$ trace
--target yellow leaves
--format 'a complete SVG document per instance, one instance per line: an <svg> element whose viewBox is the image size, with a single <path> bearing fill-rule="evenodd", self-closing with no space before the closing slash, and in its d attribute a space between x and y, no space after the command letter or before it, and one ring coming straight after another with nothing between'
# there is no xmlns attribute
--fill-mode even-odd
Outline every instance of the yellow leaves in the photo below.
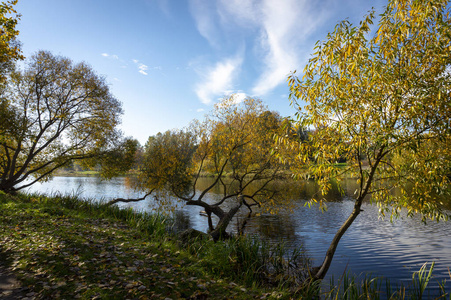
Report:
<svg viewBox="0 0 451 300"><path fill-rule="evenodd" d="M412 1L390 1L373 38L368 41L361 33L368 30L374 16L370 14L356 29L347 22L338 24L334 32L329 34L326 41L317 43L319 49L305 68L302 80L291 74L289 84L292 105L299 110L297 117L298 124L307 124L312 132L308 142L297 149L305 152L297 156L309 165L309 172L321 186L323 193L330 188L330 179L338 175L333 165L339 157L347 159L347 163L356 167L345 172L357 171L363 188L368 181L373 183L368 191L382 190L373 194L373 199L380 201L400 201L412 192L401 192L401 196L391 197L387 191L392 184L387 178L404 182L404 175L417 184L413 186L416 196L420 196L422 203L429 203L433 197L434 189L441 192L445 190L443 182L449 182L444 175L443 161L450 162L447 155L434 155L424 149L409 156L412 160L411 167L401 167L394 162L393 152L400 150L403 154L412 145L412 141L428 141L434 150L449 131L449 122L445 124L440 120L449 120L449 106L451 102L449 90L450 78L446 75L444 57L449 57L451 23L445 0L416 3ZM307 102L301 114L296 99ZM425 212L418 202L411 211ZM426 164L425 153L432 160ZM436 135L428 135L432 130ZM435 210L430 205L428 210ZM436 169L430 166L435 163Z"/></svg>
<svg viewBox="0 0 451 300"><path fill-rule="evenodd" d="M0 62L1 64L10 62L24 58L21 53L20 49L17 43L14 43L14 41L19 32L16 28L17 23L20 18L19 15L8 16L8 15L17 13L12 7L18 2L15 0L14 1L2 2L0 4ZM4 79L3 75L4 70L0 70L0 84Z"/></svg>

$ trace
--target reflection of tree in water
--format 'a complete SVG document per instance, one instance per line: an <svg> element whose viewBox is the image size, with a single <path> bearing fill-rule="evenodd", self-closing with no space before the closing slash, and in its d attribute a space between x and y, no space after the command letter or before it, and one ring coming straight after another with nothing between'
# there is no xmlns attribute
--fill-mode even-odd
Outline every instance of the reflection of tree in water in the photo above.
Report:
<svg viewBox="0 0 451 300"><path fill-rule="evenodd" d="M190 216L185 212L180 210L176 210L173 215L174 219L173 225L171 229L171 231L178 233L188 229L192 227L192 225L190 220Z"/></svg>
<svg viewBox="0 0 451 300"><path fill-rule="evenodd" d="M136 177L134 176L126 176L124 179L124 184L126 188L132 190L136 188Z"/></svg>
<svg viewBox="0 0 451 300"><path fill-rule="evenodd" d="M252 223L253 227L257 230L259 234L264 236L264 237L272 242L279 242L283 236L283 239L288 241L296 239L296 231L295 224L292 219L290 215L262 215L257 217L256 216Z"/></svg>
<svg viewBox="0 0 451 300"><path fill-rule="evenodd" d="M326 195L322 195L317 183L313 181L309 180L300 180L296 181L294 180L286 179L284 180L280 180L272 184L278 185L277 188L285 199L289 199L294 202L301 200L309 200L313 198L318 200L323 198L327 201L331 201L335 202L343 200L344 195L349 195L348 182L344 187L344 194L341 192L336 183L333 183L330 191Z"/></svg>

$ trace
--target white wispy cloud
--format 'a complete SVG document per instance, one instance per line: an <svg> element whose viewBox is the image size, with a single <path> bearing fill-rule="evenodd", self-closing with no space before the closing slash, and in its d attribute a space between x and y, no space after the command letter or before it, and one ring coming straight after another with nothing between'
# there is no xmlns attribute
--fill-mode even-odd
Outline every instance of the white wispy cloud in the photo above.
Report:
<svg viewBox="0 0 451 300"><path fill-rule="evenodd" d="M237 48L242 47L242 43L247 42L246 48L254 51L252 58L258 62L251 62L259 74L251 88L252 95L262 96L268 93L278 86L284 84L288 74L302 65L306 61L311 49L311 45L309 39L318 26L327 20L329 5L332 0L324 0L319 4L309 0L220 0L216 1L202 0L190 0L190 8L199 33L220 53L224 52L224 45L235 44ZM223 39L233 39L232 43L228 42ZM303 50L307 43L308 51Z"/></svg>
<svg viewBox="0 0 451 300"><path fill-rule="evenodd" d="M215 64L216 65L205 70L199 70L199 72L202 77L202 82L196 86L195 91L201 102L205 104L209 104L213 102L213 99L219 96L223 96L229 90L233 87L233 81L237 74L238 74L243 60L241 54L231 58L228 58Z"/></svg>
<svg viewBox="0 0 451 300"><path fill-rule="evenodd" d="M304 43L317 27L320 24L325 20L326 10L318 10L312 11L312 1L305 1L294 0L278 1L266 0L262 6L261 34L259 38L259 42L262 46L264 54L264 58L262 62L264 66L263 72L255 84L252 90L253 94L260 96L269 92L279 85L284 84L288 74L292 71L300 66L306 59L306 53L301 49ZM327 7L325 3L322 4Z"/></svg>
<svg viewBox="0 0 451 300"><path fill-rule="evenodd" d="M132 59L133 63L135 63L136 64L138 68L138 72L143 75L148 75L148 73L146 72L149 68L148 66L144 64L139 62L140 61L136 59Z"/></svg>
<svg viewBox="0 0 451 300"><path fill-rule="evenodd" d="M215 1L197 0L191 0L189 3L191 12L196 22L197 28L199 32L203 37L207 39L212 46L217 46L219 42L218 37L220 29L217 27L216 20L217 19L216 12L216 8Z"/></svg>
<svg viewBox="0 0 451 300"><path fill-rule="evenodd" d="M139 71L138 72L144 75L148 75L148 73L146 71L148 70L148 66L141 63L138 66Z"/></svg>
<svg viewBox="0 0 451 300"><path fill-rule="evenodd" d="M119 60L119 57L118 56L113 54L114 55L111 55L107 53L102 53L101 55L104 57L113 59L118 60Z"/></svg>
<svg viewBox="0 0 451 300"><path fill-rule="evenodd" d="M233 98L233 102L236 104L238 104L244 101L247 96L245 93L241 92L236 92L238 93L234 93L230 96Z"/></svg>
<svg viewBox="0 0 451 300"><path fill-rule="evenodd" d="M149 67L149 66L142 63L140 61L136 59L132 59L132 62L137 66L138 70L138 72L144 75L148 75L148 70L157 70L161 71L162 69L162 67L161 66Z"/></svg>

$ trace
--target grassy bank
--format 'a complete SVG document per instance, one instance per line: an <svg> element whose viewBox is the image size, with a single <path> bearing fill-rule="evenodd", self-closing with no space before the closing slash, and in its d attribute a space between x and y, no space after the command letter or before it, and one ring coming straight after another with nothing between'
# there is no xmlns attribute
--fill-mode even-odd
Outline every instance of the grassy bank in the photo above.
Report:
<svg viewBox="0 0 451 300"><path fill-rule="evenodd" d="M393 289L381 278L367 278L361 282L345 275L327 286L314 284L302 290L297 290L300 281L305 278L308 261L301 253L288 251L281 246L273 248L262 242L248 238L239 238L217 243L204 238L184 240L171 230L173 223L171 219L160 215L149 215L121 209L115 206L108 207L94 202L82 201L74 197L47 197L39 195L21 195L11 196L0 193L0 263L15 273L23 288L21 294L31 299L310 299L319 293L322 299L421 299L431 277L432 267L413 274L412 286ZM449 292L445 291L443 283L436 299L451 299Z"/></svg>
<svg viewBox="0 0 451 300"><path fill-rule="evenodd" d="M260 255L261 245L250 240L232 241L225 243L215 243L198 240L182 246L176 237L168 232L172 220L162 216L135 213L130 210L121 210L116 207L107 207L69 197L15 196L0 194L0 229L1 259L16 275L26 289L24 293L35 299L59 298L64 299L166 299L253 299L289 298L290 291L283 285L289 281L274 270L281 261L274 255ZM262 274L261 264L272 263L271 274Z"/></svg>

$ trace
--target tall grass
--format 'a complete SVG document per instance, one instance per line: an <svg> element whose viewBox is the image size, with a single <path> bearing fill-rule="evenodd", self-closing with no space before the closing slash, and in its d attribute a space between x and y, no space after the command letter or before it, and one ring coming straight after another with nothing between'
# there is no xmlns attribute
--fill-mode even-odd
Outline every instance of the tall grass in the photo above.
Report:
<svg viewBox="0 0 451 300"><path fill-rule="evenodd" d="M200 260L206 263L212 271L219 275L231 278L235 278L249 285L276 286L283 288L297 286L308 277L308 270L310 265L310 261L300 250L289 251L283 243L276 245L271 245L266 242L250 236L238 236L222 242L216 243L211 240L200 239L193 241L186 245L186 249L193 255L197 256Z"/></svg>
<svg viewBox="0 0 451 300"><path fill-rule="evenodd" d="M399 300L410 299L414 300L431 299L447 299L451 300L451 291L446 292L446 281L441 282L437 282L439 288L430 293L427 293L427 287L431 281L434 267L434 262L428 267L426 262L418 272L413 272L411 283L408 285L393 286L388 279L385 280L381 277L374 278L367 276L362 280L358 281L356 277L350 276L345 272L336 283L332 277L329 285L328 290L321 293L321 299L344 299L348 300L359 299L368 299L377 300L382 299ZM451 272L450 279L451 281Z"/></svg>
<svg viewBox="0 0 451 300"><path fill-rule="evenodd" d="M154 238L163 238L167 237L167 228L173 226L173 220L170 216L166 216L158 212L151 213L143 212L137 212L130 208L121 208L116 205L107 205L94 199L84 199L75 194L65 194L55 193L50 196L37 193L27 195L27 199L33 199L54 208L64 208L74 210L99 218L109 218L121 221L130 226L138 229L144 233L150 235Z"/></svg>

